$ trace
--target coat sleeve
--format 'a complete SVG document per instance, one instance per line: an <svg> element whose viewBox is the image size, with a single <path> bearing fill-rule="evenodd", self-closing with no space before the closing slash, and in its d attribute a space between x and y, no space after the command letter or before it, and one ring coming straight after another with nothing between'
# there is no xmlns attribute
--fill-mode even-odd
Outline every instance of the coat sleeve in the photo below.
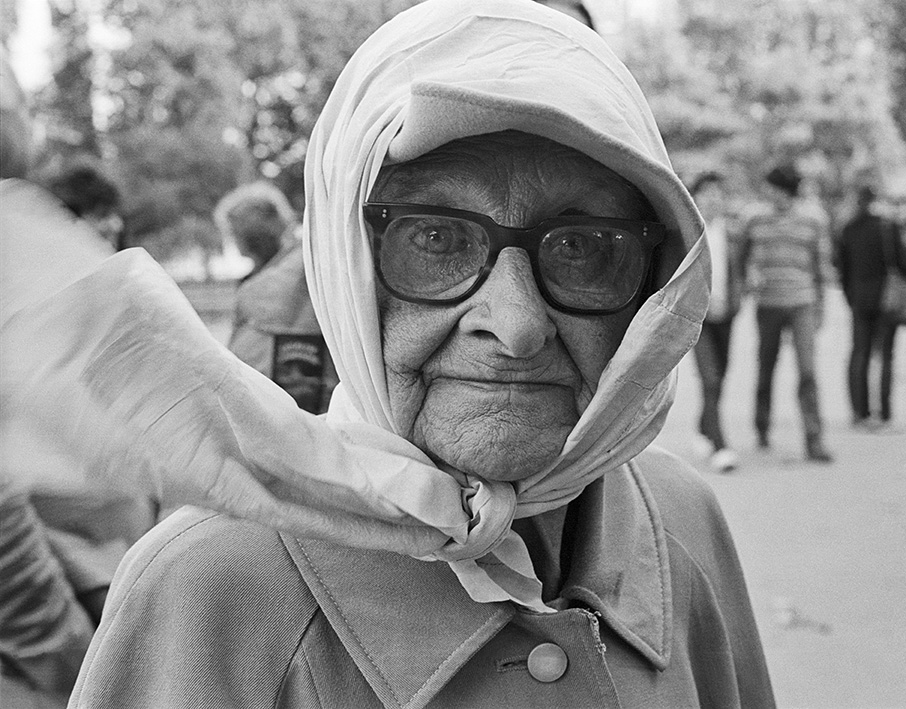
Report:
<svg viewBox="0 0 906 709"><path fill-rule="evenodd" d="M193 708L274 706L286 673L318 606L299 576L277 533L259 525L185 507L153 530L130 551L116 575L100 627L90 647L69 704L70 708L109 707L144 707Z"/></svg>

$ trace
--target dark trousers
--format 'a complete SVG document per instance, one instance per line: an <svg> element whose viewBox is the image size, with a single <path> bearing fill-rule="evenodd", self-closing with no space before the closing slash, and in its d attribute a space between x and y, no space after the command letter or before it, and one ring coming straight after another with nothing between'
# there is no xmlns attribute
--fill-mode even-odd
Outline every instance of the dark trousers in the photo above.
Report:
<svg viewBox="0 0 906 709"><path fill-rule="evenodd" d="M848 378L849 394L854 420L867 419L871 414L868 376L872 351L876 348L880 351L881 361L879 396L880 415L882 420L887 421L891 418L892 363L897 326L882 317L878 310L852 310L852 351L849 363Z"/></svg>
<svg viewBox="0 0 906 709"><path fill-rule="evenodd" d="M699 423L699 432L709 439L717 451L727 446L721 426L719 408L725 376L728 369L732 318L719 322L704 321L700 337L694 349L694 354L701 381L702 399L702 407Z"/></svg>
<svg viewBox="0 0 906 709"><path fill-rule="evenodd" d="M758 378L756 396L755 426L760 435L767 436L770 426L773 378L783 332L788 329L791 333L799 372L798 398L807 444L820 441L822 431L815 374L815 339L817 327L816 314L812 305L787 308L757 307L756 318L759 337L758 358Z"/></svg>

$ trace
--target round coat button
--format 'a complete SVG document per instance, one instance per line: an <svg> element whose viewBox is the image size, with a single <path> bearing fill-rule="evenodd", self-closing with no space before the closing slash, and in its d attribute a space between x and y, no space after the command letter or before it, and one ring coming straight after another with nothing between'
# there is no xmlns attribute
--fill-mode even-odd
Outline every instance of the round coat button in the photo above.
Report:
<svg viewBox="0 0 906 709"><path fill-rule="evenodd" d="M542 682L553 682L561 678L566 671L568 664L568 658L564 650L554 643L542 643L535 647L528 656L527 664L530 675L535 679Z"/></svg>

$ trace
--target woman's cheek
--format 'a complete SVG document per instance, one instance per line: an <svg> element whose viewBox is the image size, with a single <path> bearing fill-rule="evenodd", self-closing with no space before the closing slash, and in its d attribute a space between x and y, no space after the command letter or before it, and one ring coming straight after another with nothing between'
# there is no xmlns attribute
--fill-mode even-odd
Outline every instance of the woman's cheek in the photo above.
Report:
<svg viewBox="0 0 906 709"><path fill-rule="evenodd" d="M560 337L565 349L582 377L582 385L576 404L580 414L587 408L595 392L602 373L620 345L623 337L636 311L632 308L615 314L594 317L570 315L554 311L551 316L555 323Z"/></svg>
<svg viewBox="0 0 906 709"><path fill-rule="evenodd" d="M412 427L423 405L427 389L423 372L423 365L443 343L455 325L456 319L442 309L410 304L387 295L379 300L381 319L384 365L392 414L399 434L412 441Z"/></svg>

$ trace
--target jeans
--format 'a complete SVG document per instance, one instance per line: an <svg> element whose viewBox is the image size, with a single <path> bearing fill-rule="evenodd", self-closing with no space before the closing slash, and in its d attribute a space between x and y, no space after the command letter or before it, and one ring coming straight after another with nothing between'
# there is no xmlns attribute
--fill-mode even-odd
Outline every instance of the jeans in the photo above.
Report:
<svg viewBox="0 0 906 709"><path fill-rule="evenodd" d="M699 432L711 441L716 451L727 447L721 426L719 408L725 376L728 368L732 318L719 322L704 322L700 337L694 349L695 359L700 376L702 392L702 409L699 421Z"/></svg>
<svg viewBox="0 0 906 709"><path fill-rule="evenodd" d="M773 378L783 331L788 329L791 333L799 372L798 401L802 417L806 443L810 445L820 441L822 430L815 374L815 340L817 325L815 307L810 305L787 308L757 307L756 318L759 337L758 358L758 378L756 396L755 426L760 436L766 438L770 427Z"/></svg>
<svg viewBox="0 0 906 709"><path fill-rule="evenodd" d="M879 395L880 416L883 421L888 421L891 417L892 363L897 326L882 317L879 311L869 310L853 310L852 315L852 351L849 363L848 376L849 394L854 420L867 419L871 414L868 376L872 351L876 347L880 350L881 364Z"/></svg>

